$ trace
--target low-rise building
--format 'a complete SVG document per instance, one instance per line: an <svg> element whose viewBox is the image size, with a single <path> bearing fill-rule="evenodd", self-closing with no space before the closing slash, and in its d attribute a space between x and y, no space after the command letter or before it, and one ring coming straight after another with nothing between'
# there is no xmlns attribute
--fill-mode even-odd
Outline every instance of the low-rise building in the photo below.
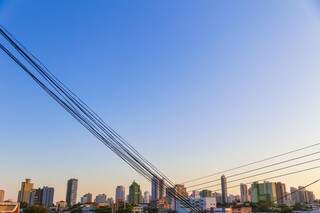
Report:
<svg viewBox="0 0 320 213"><path fill-rule="evenodd" d="M92 194L90 193L88 193L84 195L81 197L81 203L84 204L88 203L92 203Z"/></svg>
<svg viewBox="0 0 320 213"><path fill-rule="evenodd" d="M0 202L4 202L5 191L4 190L0 190Z"/></svg>
<svg viewBox="0 0 320 213"><path fill-rule="evenodd" d="M132 213L142 213L143 211L143 207L141 206L134 206L132 210Z"/></svg>
<svg viewBox="0 0 320 213"><path fill-rule="evenodd" d="M96 196L95 201L97 204L106 203L107 201L107 196L104 194L100 194Z"/></svg>
<svg viewBox="0 0 320 213"><path fill-rule="evenodd" d="M68 205L66 201L58 201L57 203L56 201L56 206L57 212L61 212L68 207Z"/></svg>
<svg viewBox="0 0 320 213"><path fill-rule="evenodd" d="M19 213L20 211L19 203L9 202L1 202L0 205L0 213Z"/></svg>
<svg viewBox="0 0 320 213"><path fill-rule="evenodd" d="M232 213L232 208L214 208L212 211L215 213Z"/></svg>
<svg viewBox="0 0 320 213"><path fill-rule="evenodd" d="M232 213L252 213L252 208L250 207L233 207L232 209Z"/></svg>

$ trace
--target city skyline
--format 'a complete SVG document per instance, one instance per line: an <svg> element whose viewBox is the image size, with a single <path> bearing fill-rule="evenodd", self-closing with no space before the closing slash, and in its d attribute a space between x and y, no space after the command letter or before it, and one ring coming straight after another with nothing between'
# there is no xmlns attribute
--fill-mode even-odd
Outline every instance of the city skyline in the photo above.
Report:
<svg viewBox="0 0 320 213"><path fill-rule="evenodd" d="M34 183L28 178L21 182L21 189L18 193L18 202L23 202L43 205L47 207L59 202L66 202L70 206L80 203L84 204L93 202L100 203L105 203L111 200L116 203L132 202L137 204L142 203L147 199L150 203L157 202L168 195L167 188L162 188L162 191L166 192L159 196L159 188L155 189L154 179L150 183L150 187L151 191L147 190L141 190L140 185L134 180L130 183L127 189L122 185L117 185L114 190L114 195L106 195L105 193L93 194L90 191L84 194L77 191L78 185L78 179L74 178L68 179L66 189L66 199L54 198L54 187L43 186L42 188ZM180 184L175 185L177 193L188 194L188 197L192 198L203 197L212 197L218 194L221 200L215 202L227 203L231 203L230 199L233 197L238 197L238 202L253 202L257 203L261 198L266 199L266 193L270 193L269 200L282 204L286 204L291 200L299 200L308 199L296 194L310 192L313 200L317 199L313 191L308 190L298 183L294 186L290 186L285 183L277 181L254 181L250 184L239 183L238 189L229 194L226 189L219 192L209 189L194 190L187 193L186 188L184 185ZM9 200L14 202L14 199L11 199L5 196L5 190L0 189L0 202ZM227 187L226 183L227 179L223 174L221 177L221 188ZM21 192L23 191L28 198L21 197ZM255 200L251 200L253 196L255 196ZM150 196L147 198L144 196Z"/></svg>
<svg viewBox="0 0 320 213"><path fill-rule="evenodd" d="M250 1L233 6L205 1L196 6L191 3L147 3L143 5L131 3L125 5L115 2L93 4L89 6L82 2L70 11L71 4L40 3L32 7L24 2L0 0L1 25L6 26L60 78L78 94L90 103L97 112L147 158L177 183L280 153L314 143L320 136L318 132L320 99L318 94L320 82L319 67L320 32L319 5L313 1L300 2L284 1L270 1L260 5ZM1 179L0 188L6 190L6 197L16 199L16 191L20 190L23 202L28 199L30 187L21 188L19 184L26 177L30 177L37 185L54 187L57 200L65 200L65 177L77 177L80 181L77 200L86 193L114 195L114 187L122 183L128 190L132 180L136 180L142 191L151 191L150 184L100 144L79 125L54 104L29 81L7 57L1 54L0 94L4 104L0 105L1 116L4 121L0 125L0 145L4 154L0 156L0 161L9 163L1 164L0 170L11 174ZM295 187L295 179L303 179L301 186L316 179L318 170L279 179ZM59 17L44 13L42 8L48 8ZM320 186L316 185L310 188L319 196ZM230 11L225 14L219 13L220 9Z"/></svg>

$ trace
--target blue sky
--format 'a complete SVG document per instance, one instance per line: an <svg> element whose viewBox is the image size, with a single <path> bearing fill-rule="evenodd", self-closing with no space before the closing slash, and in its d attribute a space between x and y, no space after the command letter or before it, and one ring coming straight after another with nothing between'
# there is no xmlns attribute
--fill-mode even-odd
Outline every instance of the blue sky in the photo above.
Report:
<svg viewBox="0 0 320 213"><path fill-rule="evenodd" d="M59 2L0 0L0 22L48 66L50 70L90 105L114 128L151 161L175 181L182 181L313 143L319 137L320 117L319 91L320 87L320 50L319 5L313 1L157 1L95 1ZM104 192L109 196L114 196L114 190L117 184L127 185L135 178L145 189L149 189L149 185L111 152L101 145L44 93L16 66L4 54L0 54L0 117L0 148L0 171L8 171L0 181L0 188L6 189L9 198L15 199L20 182L26 177L32 178L37 186L48 185L56 187L56 200L64 198L67 178L75 177L79 179L79 194L90 192L95 194ZM298 184L302 185L316 177L316 172L311 172ZM294 185L302 175L281 180ZM320 186L315 186L314 190L320 191Z"/></svg>

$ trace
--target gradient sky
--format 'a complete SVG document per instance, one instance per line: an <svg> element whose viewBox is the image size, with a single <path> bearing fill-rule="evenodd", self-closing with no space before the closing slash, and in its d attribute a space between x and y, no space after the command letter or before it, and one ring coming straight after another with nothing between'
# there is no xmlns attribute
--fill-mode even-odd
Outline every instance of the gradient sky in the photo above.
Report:
<svg viewBox="0 0 320 213"><path fill-rule="evenodd" d="M176 182L183 181L314 143L320 136L320 5L313 1L193 1L189 0L139 1L34 1L0 0L0 23L48 66L51 71L81 97L115 129L152 162ZM87 192L104 193L112 197L117 184L128 186L133 179L140 183L144 190L150 190L149 184L93 137L32 82L8 57L1 53L0 58L0 163L0 187L7 191L7 198L16 199L21 180L29 176L37 186L47 185L56 187L55 200L65 199L66 180L72 177L79 178L79 196ZM303 185L319 177L320 169L311 172L280 179L289 185ZM320 184L311 187L320 197Z"/></svg>

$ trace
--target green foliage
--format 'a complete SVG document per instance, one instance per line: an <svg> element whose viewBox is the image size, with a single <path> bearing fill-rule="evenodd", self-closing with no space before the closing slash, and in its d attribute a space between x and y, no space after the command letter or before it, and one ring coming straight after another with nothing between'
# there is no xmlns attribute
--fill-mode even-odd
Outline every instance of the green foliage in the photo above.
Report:
<svg viewBox="0 0 320 213"><path fill-rule="evenodd" d="M23 209L27 208L28 207L28 203L24 202L20 202L20 208Z"/></svg>
<svg viewBox="0 0 320 213"><path fill-rule="evenodd" d="M272 212L272 209L271 209L273 206L271 202L267 201L259 201L258 203L254 203L252 207L253 207L253 211L256 212Z"/></svg>
<svg viewBox="0 0 320 213"><path fill-rule="evenodd" d="M78 208L74 208L69 212L74 213L82 213L82 211L80 207Z"/></svg>
<svg viewBox="0 0 320 213"><path fill-rule="evenodd" d="M243 206L248 207L252 207L252 203L248 201L247 201L243 203Z"/></svg>
<svg viewBox="0 0 320 213"><path fill-rule="evenodd" d="M41 206L34 205L36 206L32 206L24 209L24 213L50 213L50 211L48 209Z"/></svg>
<svg viewBox="0 0 320 213"><path fill-rule="evenodd" d="M158 209L154 207L149 207L145 209L145 212L152 213L157 213L158 211Z"/></svg>
<svg viewBox="0 0 320 213"><path fill-rule="evenodd" d="M112 213L112 208L108 207L103 207L95 209L95 212L98 213Z"/></svg>
<svg viewBox="0 0 320 213"><path fill-rule="evenodd" d="M277 207L279 208L281 213L287 213L292 212L292 208L288 207L287 205L281 204Z"/></svg>
<svg viewBox="0 0 320 213"><path fill-rule="evenodd" d="M308 207L304 204L297 203L293 206L293 210L296 211L307 211L308 209Z"/></svg>
<svg viewBox="0 0 320 213"><path fill-rule="evenodd" d="M133 212L133 207L131 205L127 205L129 206L126 206L126 208L119 208L117 212L118 213L129 213Z"/></svg>

